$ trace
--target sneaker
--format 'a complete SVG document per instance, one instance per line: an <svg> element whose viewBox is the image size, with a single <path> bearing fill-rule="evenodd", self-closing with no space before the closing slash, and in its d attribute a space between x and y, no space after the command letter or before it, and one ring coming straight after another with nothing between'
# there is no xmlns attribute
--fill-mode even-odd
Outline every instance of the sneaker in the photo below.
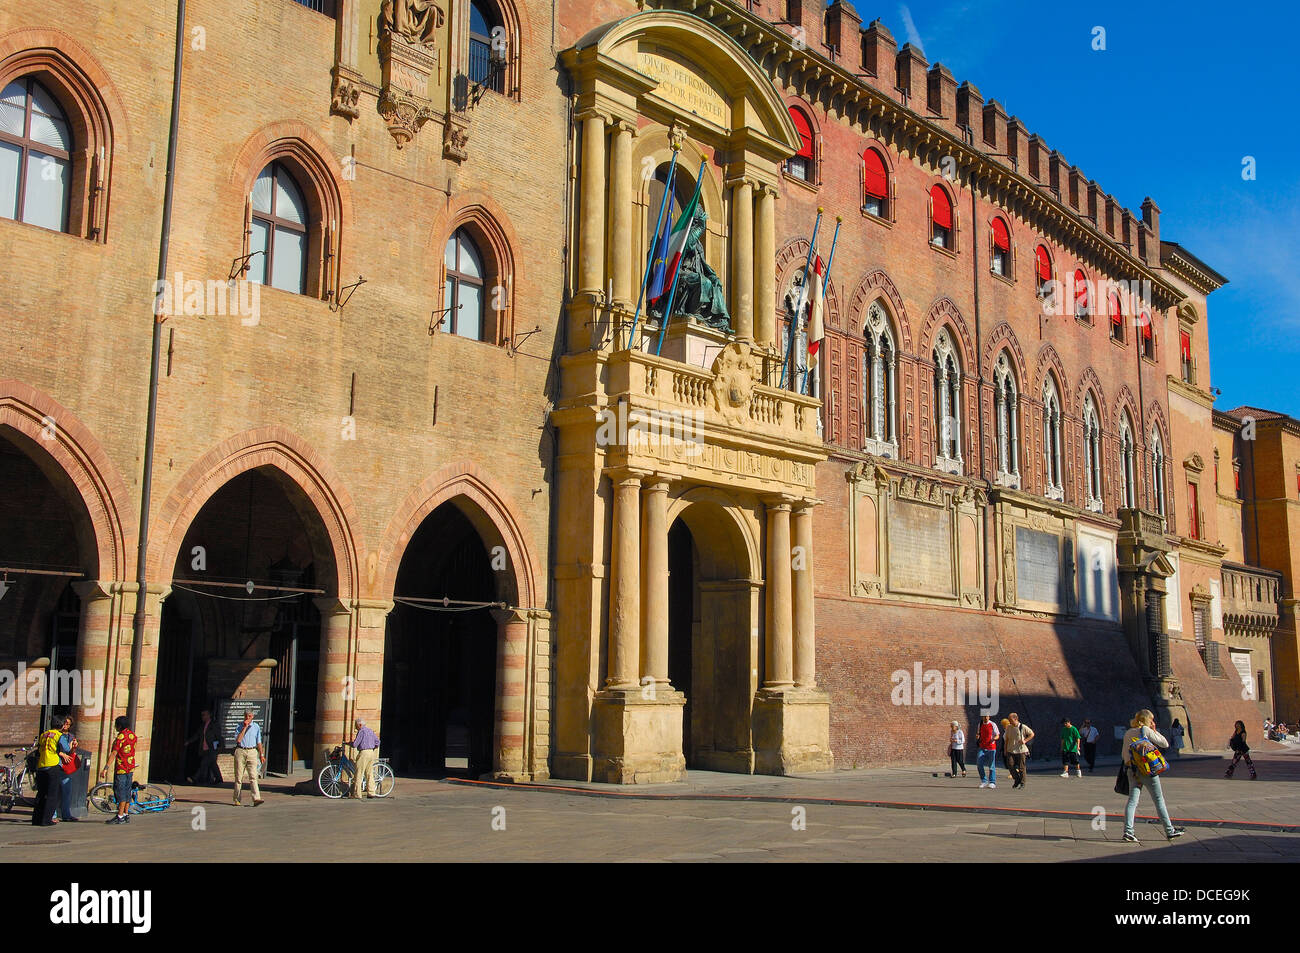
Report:
<svg viewBox="0 0 1300 953"><path fill-rule="evenodd" d="M1068 778L1069 774L1068 770L1063 772L1060 776L1064 778Z"/></svg>
<svg viewBox="0 0 1300 953"><path fill-rule="evenodd" d="M1076 775L1077 778L1082 778L1083 776L1083 772L1081 768Z"/></svg>
<svg viewBox="0 0 1300 953"><path fill-rule="evenodd" d="M107 824L112 825L116 824L121 823L121 817L116 815L104 822Z"/></svg>
<svg viewBox="0 0 1300 953"><path fill-rule="evenodd" d="M259 806L264 803L264 799L254 799L253 806Z"/></svg>
<svg viewBox="0 0 1300 953"><path fill-rule="evenodd" d="M1185 834L1185 828L1174 828L1171 832L1167 832L1167 839L1172 840Z"/></svg>
<svg viewBox="0 0 1300 953"><path fill-rule="evenodd" d="M990 782L988 786L990 789L995 788L996 788L996 783L992 782Z"/></svg>
<svg viewBox="0 0 1300 953"><path fill-rule="evenodd" d="M980 786L981 789L986 788L990 785L987 781L981 781Z"/></svg>
<svg viewBox="0 0 1300 953"><path fill-rule="evenodd" d="M1132 831L1125 831L1122 838L1123 841L1138 844L1140 843Z"/></svg>

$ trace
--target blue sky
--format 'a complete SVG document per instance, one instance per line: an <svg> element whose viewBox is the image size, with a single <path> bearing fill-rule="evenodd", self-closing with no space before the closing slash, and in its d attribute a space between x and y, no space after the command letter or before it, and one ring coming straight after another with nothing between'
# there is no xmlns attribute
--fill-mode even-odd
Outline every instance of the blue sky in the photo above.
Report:
<svg viewBox="0 0 1300 953"><path fill-rule="evenodd" d="M1086 175L1136 213L1147 194L1160 206L1162 239L1177 241L1230 280L1209 298L1211 386L1220 389L1219 410L1249 404L1300 416L1300 106L1294 45L1300 13L1286 3L1223 6L1195 0L1178 4L1149 2L1066 4L1016 2L877 3L855 0L864 24L879 16L899 43L919 41L930 63L944 62L959 80L975 83L986 100L996 99ZM1244 157L1255 157L1256 179L1247 182L1242 175ZM1105 50L1093 51L1094 27L1105 28Z"/></svg>

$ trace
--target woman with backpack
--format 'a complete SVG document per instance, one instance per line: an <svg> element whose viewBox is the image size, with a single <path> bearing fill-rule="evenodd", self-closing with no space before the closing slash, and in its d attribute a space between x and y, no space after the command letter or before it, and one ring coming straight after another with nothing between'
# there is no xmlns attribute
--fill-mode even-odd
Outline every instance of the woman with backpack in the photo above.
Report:
<svg viewBox="0 0 1300 953"><path fill-rule="evenodd" d="M1135 714L1121 744L1122 764L1127 768L1129 784L1128 800L1125 807L1124 842L1139 843L1134 831L1135 814L1142 788L1148 788L1169 840L1182 836L1186 830L1174 826L1169 816L1163 794L1159 775L1168 768L1158 749L1170 747L1168 740L1155 729L1154 715L1150 710L1142 709Z"/></svg>
<svg viewBox="0 0 1300 953"><path fill-rule="evenodd" d="M1225 774L1225 778L1232 778L1234 770L1240 760L1244 759L1250 771L1250 776L1252 780L1258 777L1249 753L1250 749L1246 741L1246 729L1244 723L1238 719L1234 726L1234 733L1230 739L1229 746L1234 753L1233 758Z"/></svg>

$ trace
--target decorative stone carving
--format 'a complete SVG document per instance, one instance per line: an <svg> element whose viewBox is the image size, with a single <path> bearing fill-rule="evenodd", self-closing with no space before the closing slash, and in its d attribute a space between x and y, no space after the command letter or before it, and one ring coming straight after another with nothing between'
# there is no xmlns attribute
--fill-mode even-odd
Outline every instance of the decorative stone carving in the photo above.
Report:
<svg viewBox="0 0 1300 953"><path fill-rule="evenodd" d="M679 120L675 119L670 127L668 131L668 140L671 148L675 151L679 152L683 147L686 141L688 134L688 127Z"/></svg>
<svg viewBox="0 0 1300 953"><path fill-rule="evenodd" d="M1003 553L1003 571L1001 581L1003 602L1010 605L1015 603L1015 556L1013 547L1007 545Z"/></svg>
<svg viewBox="0 0 1300 953"><path fill-rule="evenodd" d="M421 101L388 85L381 92L378 105L379 111L388 124L388 130L394 138L399 149L409 142L425 123L437 115L427 106L423 105Z"/></svg>
<svg viewBox="0 0 1300 953"><path fill-rule="evenodd" d="M432 48L436 42L436 31L442 27L445 20L445 13L434 0L385 0L381 6L380 21L381 37L386 35L399 37L407 43Z"/></svg>
<svg viewBox="0 0 1300 953"><path fill-rule="evenodd" d="M460 162L468 158L467 144L469 135L468 121L459 114L449 114L446 118L444 129L444 157Z"/></svg>
<svg viewBox="0 0 1300 953"><path fill-rule="evenodd" d="M870 580L865 583L864 588L865 595L870 598L882 598L883 594L882 583L877 580Z"/></svg>
<svg viewBox="0 0 1300 953"><path fill-rule="evenodd" d="M1204 460L1198 452L1192 452L1184 461L1184 467L1188 470L1197 473L1203 472L1205 465Z"/></svg>
<svg viewBox="0 0 1300 953"><path fill-rule="evenodd" d="M331 113L344 116L350 120L359 118L360 114L359 102L361 93L360 76L343 67L337 66L332 71L332 90Z"/></svg>
<svg viewBox="0 0 1300 953"><path fill-rule="evenodd" d="M896 499L905 499L932 505L944 505L945 501L944 486L936 481L931 481L908 476L900 479L894 494Z"/></svg>
<svg viewBox="0 0 1300 953"><path fill-rule="evenodd" d="M712 369L714 376L711 389L716 411L732 426L742 426L749 420L749 407L753 394L755 380L759 370L759 363L747 341L733 341L723 348L714 362Z"/></svg>
<svg viewBox="0 0 1300 953"><path fill-rule="evenodd" d="M433 41L431 22L435 10L439 25L443 16L441 9L427 0L387 0L384 10L389 11L390 28L382 29L378 50L381 64L382 84L378 110L386 121L399 149L409 142L427 120L438 115L427 95L430 78L437 67L438 53ZM411 20L410 11L416 7L426 19ZM397 10L408 11L398 17Z"/></svg>

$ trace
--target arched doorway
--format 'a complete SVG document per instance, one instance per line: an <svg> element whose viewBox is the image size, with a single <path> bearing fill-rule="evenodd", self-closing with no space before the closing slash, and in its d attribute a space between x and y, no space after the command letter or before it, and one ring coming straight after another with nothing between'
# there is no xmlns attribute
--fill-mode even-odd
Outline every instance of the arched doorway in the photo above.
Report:
<svg viewBox="0 0 1300 953"><path fill-rule="evenodd" d="M149 764L150 780L175 782L192 776L199 753L184 740L196 731L201 710L216 711L221 700L235 697L269 700L269 717L263 725L267 772L285 774L312 767L322 622L314 599L329 594L337 574L325 524L304 491L279 468L264 465L231 478L206 501L185 532L171 576L171 592L162 607Z"/></svg>
<svg viewBox="0 0 1300 953"><path fill-rule="evenodd" d="M41 658L49 658L49 671L74 672L84 667L78 656L78 628L81 604L74 586L75 580L97 577L98 561L95 533L88 512L72 480L39 441L8 427L0 427L0 565L5 592L0 597L0 667L17 675L20 664L26 666ZM61 697L48 707L14 706L0 722L0 745L28 745L38 731L49 723L56 708L72 710L81 698ZM21 682L14 689L26 689Z"/></svg>
<svg viewBox="0 0 1300 953"><path fill-rule="evenodd" d="M753 578L751 548L741 524L724 504L711 500L679 501L669 518L669 677L673 687L687 695L683 718L683 747L687 768L748 772L753 771L752 701L761 677L760 627L761 585Z"/></svg>
<svg viewBox="0 0 1300 953"><path fill-rule="evenodd" d="M382 721L384 750L398 774L443 776L450 773L473 777L492 771L496 697L497 627L489 608L500 598L504 561L494 557L471 516L486 519L473 503L460 498L437 507L421 522L402 555L396 578L394 608L389 616L385 640Z"/></svg>

